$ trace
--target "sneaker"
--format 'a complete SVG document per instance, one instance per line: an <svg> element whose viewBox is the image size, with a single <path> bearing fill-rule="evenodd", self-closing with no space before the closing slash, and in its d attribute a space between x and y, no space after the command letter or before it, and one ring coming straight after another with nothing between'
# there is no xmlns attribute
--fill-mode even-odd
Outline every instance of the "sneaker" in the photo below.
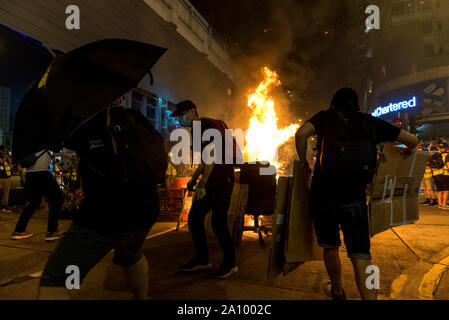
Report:
<svg viewBox="0 0 449 320"><path fill-rule="evenodd" d="M189 263L182 265L180 268L182 271L187 272L203 271L211 269L212 267L211 263L208 262L206 263L200 261L196 258L192 258Z"/></svg>
<svg viewBox="0 0 449 320"><path fill-rule="evenodd" d="M432 201L430 205L435 206L439 205L438 204L438 201L436 199L432 199Z"/></svg>
<svg viewBox="0 0 449 320"><path fill-rule="evenodd" d="M59 232L47 232L45 239L47 241L53 241L57 240L61 238L61 236Z"/></svg>
<svg viewBox="0 0 449 320"><path fill-rule="evenodd" d="M24 231L26 232L13 232L11 236L11 240L17 240L26 239L31 237L35 234L28 232Z"/></svg>
<svg viewBox="0 0 449 320"><path fill-rule="evenodd" d="M429 198L426 198L426 200L420 204L424 205L428 205L429 204L430 206L431 202Z"/></svg>
<svg viewBox="0 0 449 320"><path fill-rule="evenodd" d="M331 281L324 281L321 285L321 289L322 293L330 299L337 300L346 300L346 296L344 291L342 288L342 294L338 295L334 293L334 290L332 286Z"/></svg>
<svg viewBox="0 0 449 320"><path fill-rule="evenodd" d="M214 277L221 279L223 279L227 278L233 274L238 272L239 270L238 266L233 266L227 267L223 265L215 272Z"/></svg>

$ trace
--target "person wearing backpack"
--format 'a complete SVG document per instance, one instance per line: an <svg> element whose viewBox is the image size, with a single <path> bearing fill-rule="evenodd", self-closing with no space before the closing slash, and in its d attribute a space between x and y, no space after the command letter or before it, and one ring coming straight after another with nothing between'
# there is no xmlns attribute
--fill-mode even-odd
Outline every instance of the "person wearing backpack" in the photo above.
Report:
<svg viewBox="0 0 449 320"><path fill-rule="evenodd" d="M30 164L26 168L26 174L24 192L28 200L28 203L22 212L20 216L14 231L11 236L11 240L18 240L30 238L35 234L26 231L27 225L34 214L41 204L44 196L45 196L49 204L48 220L47 233L45 239L47 241L53 241L58 240L61 236L58 230L58 224L63 203L63 194L55 178L51 172L52 155L50 150L42 150L34 154L35 158L34 163Z"/></svg>
<svg viewBox="0 0 449 320"><path fill-rule="evenodd" d="M214 232L219 241L224 254L222 264L215 273L215 277L220 278L226 278L239 271L235 259L235 252L233 242L228 227L228 211L234 184L234 169L232 164L225 164L225 131L227 128L226 124L222 121L209 118L200 118L195 104L189 100L178 103L176 111L169 116L178 118L182 127L192 127L194 121L198 121L201 126L201 138L206 130L211 129L215 129L219 131L222 138L222 156L221 163L206 164L204 158L187 186L189 190L193 191L200 175L202 176L195 190L196 194L189 215L189 228L195 248L196 255L187 263L181 266L181 270L185 272L192 272L209 270L212 266L209 259L204 223L205 217L208 212L212 210L211 224ZM233 158L235 158L238 147L233 142ZM205 142L201 141L201 153L209 142Z"/></svg>
<svg viewBox="0 0 449 320"><path fill-rule="evenodd" d="M159 214L159 199L157 189L165 180L168 157L162 137L145 117L138 111L121 106L122 99L117 99L114 103L98 113L82 125L65 143L66 148L76 150L79 157L78 174L81 180L84 197L68 231L64 233L58 245L50 255L41 277L38 299L66 299L70 298L66 285L67 275L66 270L67 266L77 266L80 284L92 268L114 248L113 263L123 268L129 285L136 299L145 301L148 297L148 263L141 250L148 233L156 221Z"/></svg>
<svg viewBox="0 0 449 320"><path fill-rule="evenodd" d="M432 154L429 158L428 162L431 169L433 173L433 177L437 190L438 204L438 208L444 210L449 210L449 207L447 206L447 202L449 194L449 173L448 164L449 160L448 153L448 143L444 140L440 140L437 145L438 151Z"/></svg>
<svg viewBox="0 0 449 320"><path fill-rule="evenodd" d="M426 199L422 204L434 206L438 206L438 201L436 197L435 193L433 189L434 182L433 181L433 171L431 167L429 166L429 162L430 161L428 160L426 165L424 174L422 179L420 188L422 189ZM430 159L433 153L431 151L432 144L430 144L429 147L429 159ZM425 146L420 145L419 150L425 150Z"/></svg>
<svg viewBox="0 0 449 320"><path fill-rule="evenodd" d="M419 142L415 136L387 122L367 114L361 113L356 92L349 88L342 88L335 93L329 109L316 114L299 129L296 135L296 146L300 161L307 170L308 166L306 159L307 139L315 133L318 137L318 153L310 190L311 212L319 245L324 248L324 261L330 280L322 283L322 293L335 300L346 300L346 295L342 287L341 264L339 254L340 239L339 228L343 231L347 253L352 262L358 289L363 299L377 299L377 291L368 289L365 284L368 276L366 269L371 263L369 223L366 201L366 186L373 180L376 167L376 145L382 142L390 142L399 141L411 149L415 148ZM410 154L404 151L404 155Z"/></svg>

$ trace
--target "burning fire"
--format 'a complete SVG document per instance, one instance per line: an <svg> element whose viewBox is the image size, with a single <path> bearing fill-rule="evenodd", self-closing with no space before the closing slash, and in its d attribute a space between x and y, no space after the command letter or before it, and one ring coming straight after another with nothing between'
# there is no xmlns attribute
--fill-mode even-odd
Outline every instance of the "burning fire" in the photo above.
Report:
<svg viewBox="0 0 449 320"><path fill-rule="evenodd" d="M279 129L277 125L278 118L274 109L275 103L273 99L270 95L270 92L281 84L278 74L266 67L263 69L264 79L253 93L248 96L248 105L252 110L252 115L249 122L249 128L247 132L245 151L248 161L267 161L278 168L282 165L278 160L276 150L280 146L289 140L296 132L300 124L292 124L286 127Z"/></svg>

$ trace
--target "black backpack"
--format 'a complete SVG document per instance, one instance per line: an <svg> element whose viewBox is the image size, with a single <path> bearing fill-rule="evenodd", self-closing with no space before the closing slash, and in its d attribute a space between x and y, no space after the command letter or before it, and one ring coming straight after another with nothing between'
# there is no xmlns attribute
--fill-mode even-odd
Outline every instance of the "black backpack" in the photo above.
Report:
<svg viewBox="0 0 449 320"><path fill-rule="evenodd" d="M139 185L156 185L164 182L168 161L168 157L163 138L147 119L138 111L114 105L101 112L83 126L68 143L68 146L80 152L80 175L82 179L86 178L103 181L107 186L124 185L129 182Z"/></svg>
<svg viewBox="0 0 449 320"><path fill-rule="evenodd" d="M347 179L355 178L365 183L371 183L375 175L377 158L376 136L374 128L369 115L359 112L345 113L329 110L328 119L323 135L320 156L320 169L325 175L336 176L344 176L349 178Z"/></svg>
<svg viewBox="0 0 449 320"><path fill-rule="evenodd" d="M428 159L427 165L431 168L434 169L442 169L444 166L445 165L442 158L442 154L439 152L435 152L437 153L432 154Z"/></svg>

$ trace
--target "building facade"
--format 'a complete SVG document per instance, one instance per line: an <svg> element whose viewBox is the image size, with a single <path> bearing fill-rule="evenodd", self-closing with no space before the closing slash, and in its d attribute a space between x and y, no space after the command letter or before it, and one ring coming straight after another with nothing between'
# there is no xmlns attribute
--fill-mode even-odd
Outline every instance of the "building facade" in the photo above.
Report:
<svg viewBox="0 0 449 320"><path fill-rule="evenodd" d="M141 41L168 49L152 70L155 84L151 85L149 76L143 79L135 91L126 95L125 106L141 111L165 137L176 123L168 117L177 102L187 99L194 101L198 106L202 115L213 116L220 114L227 114L226 110L233 104L233 97L228 94L229 89L233 92L235 87L233 66L220 39L208 24L187 0L138 0L116 1L65 0L57 1L51 0L29 1L0 0L0 24L16 31L24 36L37 40L45 47L63 52L67 52L88 43L107 38L117 38ZM70 5L77 5L80 11L80 29L66 29L66 8Z"/></svg>
<svg viewBox="0 0 449 320"><path fill-rule="evenodd" d="M449 1L437 0L387 0L379 2L381 13L381 29L373 31L370 40L370 49L372 53L370 60L370 75L371 93L369 99L369 111L386 120L391 121L416 134L424 140L430 140L442 136L449 136Z"/></svg>

